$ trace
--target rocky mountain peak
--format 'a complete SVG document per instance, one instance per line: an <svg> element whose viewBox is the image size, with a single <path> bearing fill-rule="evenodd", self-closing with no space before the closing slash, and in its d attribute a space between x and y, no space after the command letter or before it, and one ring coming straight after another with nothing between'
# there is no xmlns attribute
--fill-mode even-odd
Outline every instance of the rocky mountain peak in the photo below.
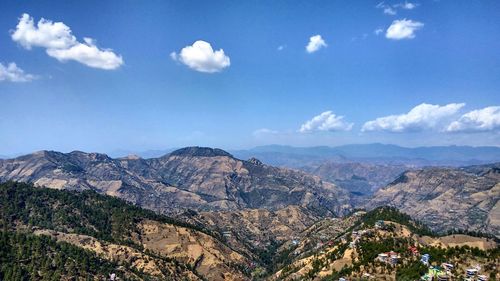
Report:
<svg viewBox="0 0 500 281"><path fill-rule="evenodd" d="M35 160L45 160L53 158L56 158L63 154L59 152L46 150L41 150L30 154L24 155L15 158L13 159L26 160L30 160L28 159Z"/></svg>
<svg viewBox="0 0 500 281"><path fill-rule="evenodd" d="M263 164L260 160L254 157L253 157L249 159L248 162L255 165L260 166L264 165Z"/></svg>
<svg viewBox="0 0 500 281"><path fill-rule="evenodd" d="M233 156L229 153L221 149L215 148L203 147L199 147L195 146L197 147L187 147L179 149L174 151L169 154L171 156L197 157L211 157L224 156L233 158Z"/></svg>

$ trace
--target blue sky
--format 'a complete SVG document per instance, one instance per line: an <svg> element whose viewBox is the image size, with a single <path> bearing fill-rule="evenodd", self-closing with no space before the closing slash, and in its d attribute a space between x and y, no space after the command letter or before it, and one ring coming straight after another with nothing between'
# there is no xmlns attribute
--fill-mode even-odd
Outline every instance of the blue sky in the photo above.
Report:
<svg viewBox="0 0 500 281"><path fill-rule="evenodd" d="M119 149L136 151L193 145L215 146L230 149L275 143L300 146L379 142L411 146L446 145L500 145L500 1L148 1L1 1L0 13L0 155L47 149L66 151L76 150L108 152ZM62 24L67 28L63 44L52 37ZM40 18L45 18L46 30L39 26Z"/></svg>

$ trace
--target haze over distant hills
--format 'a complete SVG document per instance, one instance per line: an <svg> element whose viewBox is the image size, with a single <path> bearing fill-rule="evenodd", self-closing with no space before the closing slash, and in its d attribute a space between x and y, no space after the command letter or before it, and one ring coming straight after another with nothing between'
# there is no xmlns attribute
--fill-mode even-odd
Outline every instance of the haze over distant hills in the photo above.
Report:
<svg viewBox="0 0 500 281"><path fill-rule="evenodd" d="M264 162L271 165L293 167L300 167L312 162L320 161L328 159L341 162L352 161L391 164L404 164L418 166L438 165L455 166L460 166L490 163L500 161L500 147L486 146L481 147L463 146L441 146L419 147L411 148L388 144L373 143L375 144L355 144L332 147L325 146L307 147L296 147L284 145L273 145L261 146L246 150L236 150L231 152L234 156L244 159L252 157L256 157L260 159Z"/></svg>

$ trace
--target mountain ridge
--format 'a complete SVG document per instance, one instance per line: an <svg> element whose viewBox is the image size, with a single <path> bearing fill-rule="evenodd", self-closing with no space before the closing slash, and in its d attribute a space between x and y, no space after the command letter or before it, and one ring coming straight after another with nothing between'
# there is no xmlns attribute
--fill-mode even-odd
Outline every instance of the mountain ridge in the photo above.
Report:
<svg viewBox="0 0 500 281"><path fill-rule="evenodd" d="M265 165L254 159L250 161L240 160L223 150L200 147L189 147L174 151L158 158L145 159L134 157L113 159L105 154L76 151L65 153L50 151L41 151L7 160L0 160L0 182L9 180L32 182L36 185L60 189L80 190L91 189L103 193L120 197L139 205L162 212L169 212L181 208L190 208L200 210L232 210L244 208L255 208L278 209L290 205L299 205L314 209L321 213L339 214L350 208L346 192L333 184L322 181L317 177L298 171Z"/></svg>
<svg viewBox="0 0 500 281"><path fill-rule="evenodd" d="M500 238L500 162L492 164L458 168L446 167L429 167L407 171L385 187L378 190L366 205L369 209L385 205L393 206L419 220L423 221L433 229L441 232L456 229L491 233Z"/></svg>

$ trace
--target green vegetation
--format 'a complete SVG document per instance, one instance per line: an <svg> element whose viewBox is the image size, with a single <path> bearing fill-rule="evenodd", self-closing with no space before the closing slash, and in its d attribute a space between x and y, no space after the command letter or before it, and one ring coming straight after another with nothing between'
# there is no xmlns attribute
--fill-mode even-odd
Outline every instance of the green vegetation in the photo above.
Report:
<svg viewBox="0 0 500 281"><path fill-rule="evenodd" d="M13 182L0 184L0 228L5 230L19 223L29 226L36 226L41 228L70 233L82 234L92 236L98 239L128 245L133 244L129 239L132 233L137 232L137 223L143 220L148 219L198 230L213 236L217 235L201 227L193 226L130 204L123 200L113 197L99 194L93 191L74 192L42 188L36 188L29 184Z"/></svg>
<svg viewBox="0 0 500 281"><path fill-rule="evenodd" d="M93 279L97 278L101 280L106 277L111 273L115 273L123 279L123 271L117 270L118 266L115 264L102 259L91 252L64 242L59 243L47 236L38 236L19 233L6 232L0 231L0 280L61 280L61 277L66 276L77 278Z"/></svg>
<svg viewBox="0 0 500 281"><path fill-rule="evenodd" d="M105 260L91 252L64 242L58 242L47 236L38 236L28 233L37 228L48 229L66 233L86 235L111 243L129 246L145 254L147 260L155 259L159 269L166 276L172 278L187 271L197 275L193 268L169 257L161 256L143 248L140 244L130 240L141 233L137 225L144 220L152 220L198 230L209 233L206 229L189 225L130 204L120 199L98 194L93 191L74 192L42 188L36 188L29 184L9 182L0 185L0 280L61 280L62 276L79 277L83 280L102 280L109 272L133 274L124 279L158 280L157 278L143 274L125 261L120 261L118 265Z"/></svg>
<svg viewBox="0 0 500 281"><path fill-rule="evenodd" d="M428 268L421 262L417 260L414 260L397 268L396 273L396 280L418 280L422 276L428 271Z"/></svg>
<svg viewBox="0 0 500 281"><path fill-rule="evenodd" d="M366 213L363 217L362 222L368 226L373 227L378 220L391 221L403 225L407 226L410 231L415 234L420 235L425 235L434 237L438 235L435 233L422 223L414 220L408 215L401 212L396 208L387 206L383 206Z"/></svg>
<svg viewBox="0 0 500 281"><path fill-rule="evenodd" d="M417 280L427 272L428 268L420 262L418 257L413 256L408 250L408 246L413 246L415 242L411 238L399 237L396 234L394 225L386 224L385 231L393 234L385 238L377 236L373 232L369 232L362 236L357 245L358 259L350 266L346 266L339 271L335 271L322 280L337 280L341 277L355 276L359 277L364 272L373 273L376 268L379 273L396 274L396 280ZM438 266L445 262L450 262L456 266L465 263L467 259L482 259L483 270L489 271L491 280L495 280L494 278L498 272L496 265L500 258L500 248L485 251L475 248L466 246L446 248L421 246L417 248L422 253L428 253L431 257L431 265ZM416 234L433 236L437 235L420 223L413 220L408 216L391 207L381 207L365 214L357 224L348 231L358 229L362 226L372 228L378 220L389 221L404 225ZM393 251L399 253L401 260L397 265L392 265L380 262L376 260L378 253ZM305 277L312 280L320 270L329 264L328 260L319 259L313 261L312 268ZM338 258L342 255L346 248L341 247L332 254L327 255L328 259L334 260ZM455 270L454 274L458 274Z"/></svg>

